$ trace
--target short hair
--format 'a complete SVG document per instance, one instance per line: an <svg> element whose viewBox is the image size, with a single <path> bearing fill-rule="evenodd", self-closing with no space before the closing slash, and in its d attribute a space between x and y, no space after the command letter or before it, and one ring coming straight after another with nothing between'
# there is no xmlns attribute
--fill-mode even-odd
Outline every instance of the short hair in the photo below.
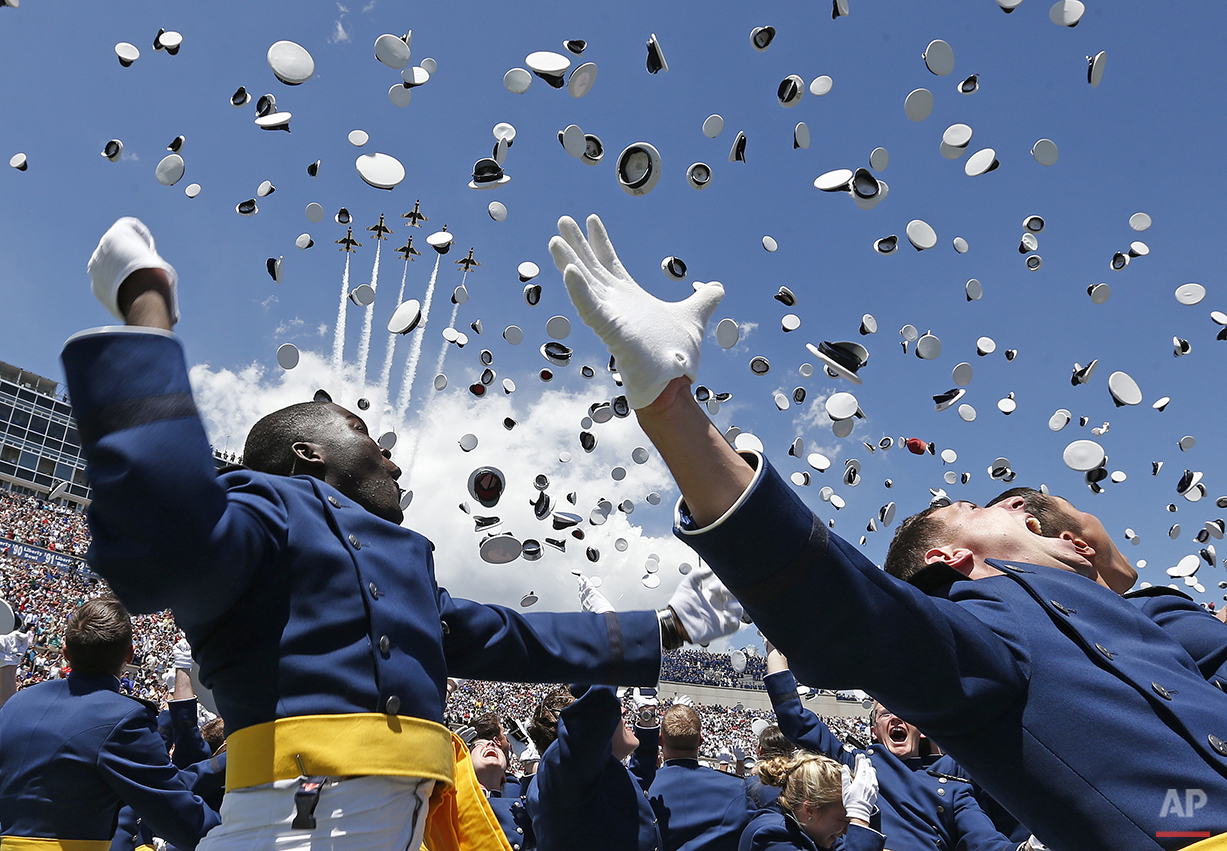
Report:
<svg viewBox="0 0 1227 851"><path fill-rule="evenodd" d="M224 720L220 717L214 717L200 727L200 733L205 742L209 746L212 753L216 754L225 741L225 735Z"/></svg>
<svg viewBox="0 0 1227 851"><path fill-rule="evenodd" d="M790 810L796 811L804 802L819 807L842 801L842 772L840 763L826 756L803 750L798 750L789 756L774 757L758 763L759 777L765 784L782 788L778 799Z"/></svg>
<svg viewBox="0 0 1227 851"><path fill-rule="evenodd" d="M495 740L503 731L502 723L497 712L489 711L480 714L469 720L469 725L475 729L476 739Z"/></svg>
<svg viewBox="0 0 1227 851"><path fill-rule="evenodd" d="M1041 527L1041 534L1045 537L1057 537L1063 532L1080 533L1080 529L1073 519L1059 507L1053 496L1028 487L1016 487L1001 493L986 505L991 506L1017 496L1022 496L1027 512L1035 516Z"/></svg>
<svg viewBox="0 0 1227 851"><path fill-rule="evenodd" d="M781 731L778 725L768 725L760 734L758 748L760 759L770 759L774 757L787 756L793 752L794 747Z"/></svg>
<svg viewBox="0 0 1227 851"><path fill-rule="evenodd" d="M123 666L132 647L133 631L129 614L123 605L114 597L100 597L88 601L79 607L68 619L64 635L66 651L74 671L92 674L116 674Z"/></svg>
<svg viewBox="0 0 1227 851"><path fill-rule="evenodd" d="M546 750L557 738L558 719L561 711L575 701L568 688L561 686L545 696L537 707L529 724L528 733L539 754L544 755Z"/></svg>
<svg viewBox="0 0 1227 851"><path fill-rule="evenodd" d="M700 745L701 735L701 720L698 714L692 707L680 704L675 704L666 710L661 720L660 738L663 746L680 751L697 751Z"/></svg>
<svg viewBox="0 0 1227 851"><path fill-rule="evenodd" d="M336 412L325 403L311 401L295 404L266 415L253 426L247 437L243 452L243 463L247 468L263 473L286 476L291 475L296 457L292 448L296 442L315 440L317 430L336 416Z"/></svg>
<svg viewBox="0 0 1227 851"><path fill-rule="evenodd" d="M931 506L926 509L905 519L899 526L890 544L884 564L885 572L905 582L926 566L926 554L933 549L947 543L947 532L945 523L934 514L940 506Z"/></svg>

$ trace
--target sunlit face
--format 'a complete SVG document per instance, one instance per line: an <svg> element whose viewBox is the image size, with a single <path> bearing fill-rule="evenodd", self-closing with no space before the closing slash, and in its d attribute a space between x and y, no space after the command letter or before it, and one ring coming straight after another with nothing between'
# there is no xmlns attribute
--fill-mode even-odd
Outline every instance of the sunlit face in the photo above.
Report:
<svg viewBox="0 0 1227 851"><path fill-rule="evenodd" d="M903 760L919 756L921 735L919 730L896 716L880 704L875 704L875 718L872 729L876 739L896 756Z"/></svg>
<svg viewBox="0 0 1227 851"><path fill-rule="evenodd" d="M501 791L508 766L507 757L497 741L489 739L482 739L474 742L470 755L474 771L480 784L485 788L492 791Z"/></svg>
<svg viewBox="0 0 1227 851"><path fill-rule="evenodd" d="M617 761L622 761L631 755L639 745L639 740L626 720L624 711L623 723L618 724L613 734L611 742L613 756Z"/></svg>
<svg viewBox="0 0 1227 851"><path fill-rule="evenodd" d="M1008 501L984 508L966 501L959 501L937 510L934 515L942 521L949 533L947 542L951 547L968 549L980 559L995 558L1010 561L1019 561L1057 567L1088 576L1093 576L1094 570L1089 561L1080 554L1071 542L1060 538L1043 537L1039 522L1032 514L1008 507Z"/></svg>
<svg viewBox="0 0 1227 851"><path fill-rule="evenodd" d="M1138 576L1137 571L1119 550L1099 519L1095 515L1079 510L1065 498L1053 496L1053 500L1059 509L1071 522L1080 537L1096 551L1090 558L1103 584L1118 593L1123 593L1132 587Z"/></svg>
<svg viewBox="0 0 1227 851"><path fill-rule="evenodd" d="M816 807L804 802L801 807L802 813L798 814L798 823L802 829L819 847L824 849L832 847L836 840L845 833L850 823L843 802L835 802Z"/></svg>
<svg viewBox="0 0 1227 851"><path fill-rule="evenodd" d="M1123 593L1132 587L1137 578L1137 572L1116 546L1100 520L1094 515L1077 509L1071 502L1059 496L1048 495L1051 507L1061 514L1064 521L1060 528L1068 528L1095 551L1088 558L1100 583L1118 593ZM1021 496L1015 496L998 503L1002 508L1027 517L1026 500ZM1058 534L1053 529L1048 532Z"/></svg>
<svg viewBox="0 0 1227 851"><path fill-rule="evenodd" d="M400 468L391 461L390 452L381 448L370 435L365 422L361 418L338 405L326 403L337 415L311 436L320 448L325 466L324 481L377 516L398 524L403 520L403 512L400 507L400 490L396 482L401 474Z"/></svg>

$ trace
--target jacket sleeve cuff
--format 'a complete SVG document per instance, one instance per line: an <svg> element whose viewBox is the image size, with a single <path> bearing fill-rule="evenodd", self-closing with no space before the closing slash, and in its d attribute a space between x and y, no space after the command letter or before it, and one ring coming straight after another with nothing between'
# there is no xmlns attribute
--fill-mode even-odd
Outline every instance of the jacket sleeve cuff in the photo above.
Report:
<svg viewBox="0 0 1227 851"><path fill-rule="evenodd" d="M731 590L757 585L769 579L805 549L817 547L816 555L826 551L828 540L827 529L774 469L768 460L758 452L742 452L743 457L756 468L755 475L747 489L728 511L714 523L701 528L695 526L683 503L679 503L674 532L716 569L717 574ZM764 558L763 553L772 553L771 558Z"/></svg>
<svg viewBox="0 0 1227 851"><path fill-rule="evenodd" d="M787 702L800 699L795 679L791 671L785 670L766 675L763 681L773 706L780 706Z"/></svg>

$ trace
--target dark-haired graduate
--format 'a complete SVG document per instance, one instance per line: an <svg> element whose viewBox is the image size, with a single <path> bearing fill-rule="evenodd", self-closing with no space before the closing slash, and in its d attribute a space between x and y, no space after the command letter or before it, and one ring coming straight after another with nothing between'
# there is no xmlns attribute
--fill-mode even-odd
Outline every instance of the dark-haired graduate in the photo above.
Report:
<svg viewBox="0 0 1227 851"><path fill-rule="evenodd" d="M114 598L97 598L84 603L69 618L64 633L65 653L73 669L66 679L56 679L21 690L0 711L0 849L62 849L66 851L108 851L120 806L126 803L159 835L183 849L195 848L200 837L218 825L218 815L188 788L178 769L172 764L155 725L155 707L120 692L119 674L133 657L132 627L128 611Z"/></svg>
<svg viewBox="0 0 1227 851"><path fill-rule="evenodd" d="M369 434L362 418L331 402L308 402L276 412L254 426L243 457L249 467L216 476L206 436L191 394L183 351L171 328L177 319L176 272L159 256L147 227L124 217L103 236L89 264L94 293L126 325L81 332L68 341L62 354L93 491L90 564L134 611L173 609L230 731L222 823L200 847L215 851L226 848L333 849L431 848L508 849L507 843L473 775L468 750L442 723L447 674L479 679L653 684L659 675L661 651L689 640L704 642L738 628L740 609L710 572L692 572L660 612L528 614L454 598L436 584L429 540L401 526L397 467Z"/></svg>

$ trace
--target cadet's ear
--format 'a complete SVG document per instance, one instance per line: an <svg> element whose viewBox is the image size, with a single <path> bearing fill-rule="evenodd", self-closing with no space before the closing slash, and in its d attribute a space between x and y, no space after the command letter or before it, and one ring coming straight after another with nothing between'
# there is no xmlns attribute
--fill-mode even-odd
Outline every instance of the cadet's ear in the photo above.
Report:
<svg viewBox="0 0 1227 851"><path fill-rule="evenodd" d="M925 557L925 564L940 562L957 570L965 576L969 576L975 566L974 554L970 549L947 545L940 547L936 547L926 552Z"/></svg>
<svg viewBox="0 0 1227 851"><path fill-rule="evenodd" d="M1073 545L1078 554L1085 558L1089 561L1096 553L1095 549L1082 539L1070 531L1063 531L1058 536L1058 538L1068 541Z"/></svg>
<svg viewBox="0 0 1227 851"><path fill-rule="evenodd" d="M325 466L325 459L323 450L318 444L307 441L298 441L291 446L294 457L293 463L289 475L307 474L319 478L323 477Z"/></svg>

